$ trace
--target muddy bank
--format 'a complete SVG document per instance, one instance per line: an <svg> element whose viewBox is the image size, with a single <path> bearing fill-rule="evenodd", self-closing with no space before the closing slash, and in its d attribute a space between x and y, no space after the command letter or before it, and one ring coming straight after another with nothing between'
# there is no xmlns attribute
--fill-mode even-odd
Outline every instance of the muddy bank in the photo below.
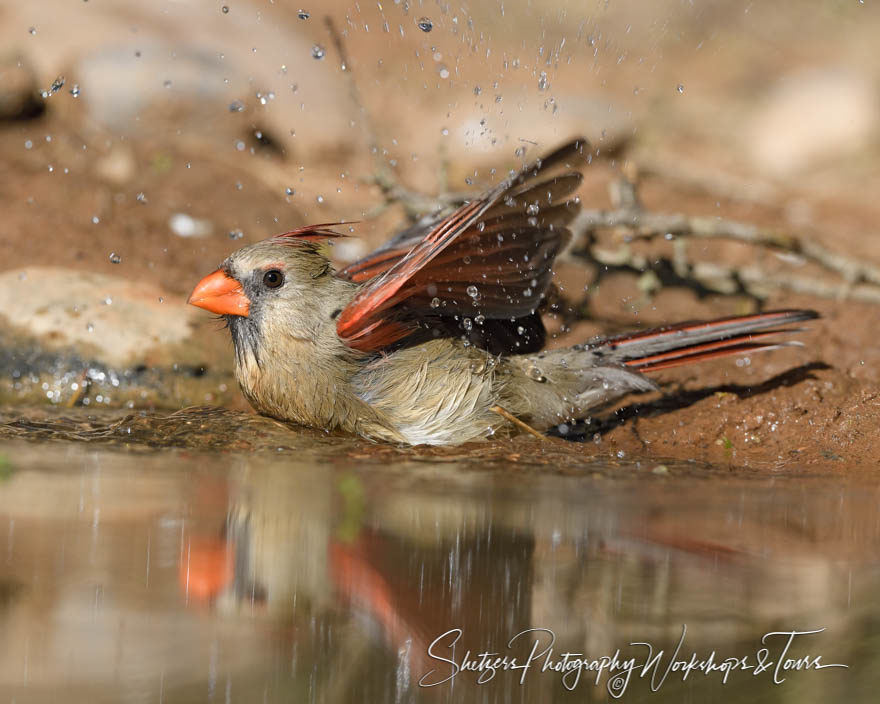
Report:
<svg viewBox="0 0 880 704"><path fill-rule="evenodd" d="M244 2L226 14L210 3L192 2L167 16L131 3L126 19L92 3L54 18L48 6L25 18L18 7L6 7L0 112L1 245L6 254L0 279L0 397L24 423L70 410L81 421L96 407L113 409L105 425L131 411L155 419L186 406L207 404L248 412L231 374L231 346L222 325L183 303L193 284L237 247L312 221L358 220L352 238L334 251L340 265L362 255L406 223L415 201L400 192L390 198L388 184L419 190L424 208L440 190L474 192L514 166L582 130L595 141L596 154L580 194L586 208L617 207L628 178L646 212L727 218L810 240L857 261L880 263L880 202L865 195L878 191L876 63L868 60L880 18L854 7L829 18L818 10L791 28L792 3L745 13L733 2L693 15L675 3L653 4L639 21L613 7L583 21L603 35L572 41L569 20L542 18L545 40L572 53L551 66L527 54L535 18L531 10L513 13L504 36L483 35L497 18L482 8L462 17L439 13L426 33L402 7L361 9L353 16L345 3L329 3L326 18L273 6L252 14ZM767 276L820 282L828 272L791 253L729 241L689 241L693 271L727 267L720 292L671 275L661 281L650 267L665 256L675 266L685 247L672 236L650 246L610 231L605 251L644 269L600 265L582 255L594 242L580 240L557 266L563 306L546 320L556 346L580 343L592 335L771 308L814 307L824 316L799 337L806 346L656 375L667 395L632 398L556 440L486 443L463 449L466 456L573 466L595 457L699 460L723 466L858 471L872 466L880 382L879 307L844 299L859 282L834 279L839 299L775 289L760 297L737 289L736 272L760 264ZM365 457L454 457L463 450L403 450L352 442ZM88 12L88 32L61 32L62 22ZM648 37L664 61L636 61ZM658 34L652 20L657 12L677 30ZM772 33L776 49L740 39ZM260 27L258 51L237 40ZM140 423L187 446L183 434ZM173 29L189 21L194 31L184 37ZM471 50L492 40L488 56ZM804 117L790 130L792 114Z"/></svg>
<svg viewBox="0 0 880 704"><path fill-rule="evenodd" d="M634 402L615 414L567 430L565 440L557 435L541 441L528 435L448 447L397 447L285 424L253 414L208 406L192 407L171 413L51 408L43 409L12 407L0 413L0 438L36 442L79 442L138 452L166 448L219 453L257 452L292 461L310 461L321 464L393 466L400 468L441 464L467 471L567 474L614 478L634 476L710 478L720 472L747 477L765 471L801 476L839 474L876 479L876 462L870 425L879 421L877 395L853 396L852 388L833 389L832 375L819 367L797 369L770 380L763 388L750 390L729 385L682 393L664 400ZM863 418L864 426L851 422L853 417Z"/></svg>

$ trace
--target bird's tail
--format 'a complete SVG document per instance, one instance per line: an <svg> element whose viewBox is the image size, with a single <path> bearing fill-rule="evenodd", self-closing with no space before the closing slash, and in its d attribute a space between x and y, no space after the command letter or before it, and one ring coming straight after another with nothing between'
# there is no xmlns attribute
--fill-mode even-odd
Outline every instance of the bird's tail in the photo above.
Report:
<svg viewBox="0 0 880 704"><path fill-rule="evenodd" d="M591 351L611 361L641 372L649 372L721 357L775 349L786 346L800 346L799 342L774 339L781 335L800 332L801 328L785 327L793 324L818 318L819 314L811 310L780 310L751 315L727 318L704 322L690 322L596 341L587 345Z"/></svg>

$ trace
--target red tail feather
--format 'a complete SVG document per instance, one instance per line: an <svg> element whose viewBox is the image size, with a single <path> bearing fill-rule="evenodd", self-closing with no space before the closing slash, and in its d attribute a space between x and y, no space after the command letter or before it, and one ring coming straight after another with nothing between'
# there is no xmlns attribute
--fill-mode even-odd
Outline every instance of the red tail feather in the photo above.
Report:
<svg viewBox="0 0 880 704"><path fill-rule="evenodd" d="M612 358L627 366L643 372L655 371L705 360L757 351L764 351L798 343L768 341L772 336L800 332L797 328L782 328L778 327L817 318L819 314L809 310L783 310L705 322L691 322L599 341L592 346L598 350L608 348Z"/></svg>

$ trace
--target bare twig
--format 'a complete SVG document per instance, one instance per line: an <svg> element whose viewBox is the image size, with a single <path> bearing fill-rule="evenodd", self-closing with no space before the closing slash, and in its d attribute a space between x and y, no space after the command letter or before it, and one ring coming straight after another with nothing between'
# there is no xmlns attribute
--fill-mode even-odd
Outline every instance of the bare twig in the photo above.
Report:
<svg viewBox="0 0 880 704"><path fill-rule="evenodd" d="M768 248L812 262L842 277L844 284L829 284L806 278L776 273L770 275L755 267L737 269L720 264L687 264L683 249L676 248L673 268L678 276L693 276L700 284L720 293L734 293L737 289L764 298L768 289L783 289L828 297L880 302L880 267L832 251L814 241L781 231L763 229L751 224L711 217L652 213L637 209L628 208L608 211L584 210L572 225L574 233L592 235L601 230L617 231L625 235L628 241L662 238L724 239ZM616 250L601 249L593 245L589 252L581 252L602 265L635 269L641 272L652 268L647 256L634 253L625 245Z"/></svg>
<svg viewBox="0 0 880 704"><path fill-rule="evenodd" d="M363 103L354 77L342 34L338 30L331 16L324 16L324 23L340 59L340 67L343 73L347 74L347 80L349 91L349 96L359 116L363 132L367 139L369 148L377 161L377 165L384 166L379 157L378 138L369 114Z"/></svg>
<svg viewBox="0 0 880 704"><path fill-rule="evenodd" d="M715 167L707 166L689 161L680 154L662 156L658 158L646 153L637 153L629 157L638 162L640 174L655 177L664 182L676 182L692 191L707 193L730 200L742 202L765 204L777 202L779 198L778 190L765 181L757 181L753 178L746 179L721 170Z"/></svg>

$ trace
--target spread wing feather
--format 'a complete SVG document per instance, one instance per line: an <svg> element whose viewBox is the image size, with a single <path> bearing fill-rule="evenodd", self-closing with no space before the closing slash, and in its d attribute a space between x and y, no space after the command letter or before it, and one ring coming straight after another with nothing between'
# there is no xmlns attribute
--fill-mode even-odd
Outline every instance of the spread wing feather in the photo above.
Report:
<svg viewBox="0 0 880 704"><path fill-rule="evenodd" d="M572 195L582 183L581 169L589 160L587 141L579 138L534 162L481 197L463 205L444 218L429 217L407 229L378 251L344 269L339 275L365 285L337 319L337 333L352 348L373 353L393 345L421 341L427 336L462 335L495 352L517 353L538 350L544 341L544 330L536 311L551 280L553 261L571 237L567 227L579 210L579 202Z"/></svg>

